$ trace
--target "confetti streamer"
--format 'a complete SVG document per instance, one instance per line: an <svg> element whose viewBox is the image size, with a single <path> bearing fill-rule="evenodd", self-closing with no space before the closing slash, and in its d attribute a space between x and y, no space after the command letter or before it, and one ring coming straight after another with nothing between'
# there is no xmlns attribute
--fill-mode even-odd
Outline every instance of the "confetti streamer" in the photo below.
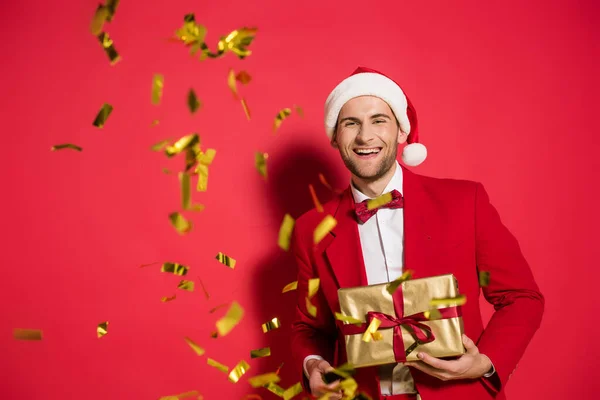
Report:
<svg viewBox="0 0 600 400"><path fill-rule="evenodd" d="M284 362L282 362L277 369L275 373L278 375L279 375L282 368L284 364Z"/></svg>
<svg viewBox="0 0 600 400"><path fill-rule="evenodd" d="M221 263L232 269L234 269L236 264L236 260L228 256L221 252L219 252L216 256L215 258Z"/></svg>
<svg viewBox="0 0 600 400"><path fill-rule="evenodd" d="M280 327L280 323L279 318L275 317L263 324L262 323L262 327L263 333L266 333L272 330L278 329Z"/></svg>
<svg viewBox="0 0 600 400"><path fill-rule="evenodd" d="M290 215L286 213L283 220L279 230L278 240L278 244L284 251L288 251L290 246L291 240L292 235L295 222L294 218Z"/></svg>
<svg viewBox="0 0 600 400"><path fill-rule="evenodd" d="M267 383L264 387L271 392L280 397L283 397L285 390L274 382Z"/></svg>
<svg viewBox="0 0 600 400"><path fill-rule="evenodd" d="M252 120L251 119L251 113L247 104L246 100L243 98L240 100L245 114L248 121Z"/></svg>
<svg viewBox="0 0 600 400"><path fill-rule="evenodd" d="M207 359L207 364L213 367L214 367L222 372L227 374L229 372L229 368L226 366L210 358Z"/></svg>
<svg viewBox="0 0 600 400"><path fill-rule="evenodd" d="M329 233L337 224L337 222L333 216L327 215L319 224L314 231L314 235L313 240L315 245L317 244L329 234Z"/></svg>
<svg viewBox="0 0 600 400"><path fill-rule="evenodd" d="M169 145L170 141L168 138L167 140L163 140L151 146L151 150L157 152L162 151L165 147Z"/></svg>
<svg viewBox="0 0 600 400"><path fill-rule="evenodd" d="M161 302L168 302L172 301L176 299L176 294L172 295L174 296L166 296L161 298Z"/></svg>
<svg viewBox="0 0 600 400"><path fill-rule="evenodd" d="M372 210L378 208L387 204L391 202L393 198L392 196L392 192L388 192L376 198L368 200L367 204L367 208L368 210Z"/></svg>
<svg viewBox="0 0 600 400"><path fill-rule="evenodd" d="M284 120L288 118L291 114L291 109L287 108L283 108L285 109L280 110L276 116L274 120L273 128L274 134L278 130Z"/></svg>
<svg viewBox="0 0 600 400"><path fill-rule="evenodd" d="M176 275L182 276L186 275L189 269L190 268L186 266L181 264L175 263L166 262L165 264L164 262L161 268L161 272L165 272L172 273Z"/></svg>
<svg viewBox="0 0 600 400"><path fill-rule="evenodd" d="M97 336L98 338L102 338L104 336L108 333L108 327L109 321L105 321L98 324L97 329Z"/></svg>
<svg viewBox="0 0 600 400"><path fill-rule="evenodd" d="M320 279L318 278L313 278L308 280L308 298L312 298L317 292L319 288L320 284Z"/></svg>
<svg viewBox="0 0 600 400"><path fill-rule="evenodd" d="M362 321L358 319L351 316L347 316L343 314L336 312L335 313L335 318L338 320L352 324L359 325L363 324L362 323Z"/></svg>
<svg viewBox="0 0 600 400"><path fill-rule="evenodd" d="M183 337L186 342L198 356L201 356L205 354L205 350L197 344L191 339L187 337Z"/></svg>
<svg viewBox="0 0 600 400"><path fill-rule="evenodd" d="M208 312L211 313L211 314L215 312L219 309L225 307L229 305L228 303L223 303L225 304L221 304L215 307Z"/></svg>
<svg viewBox="0 0 600 400"><path fill-rule="evenodd" d="M334 189L328 182L325 177L321 172L319 175L319 179L322 184L331 191L338 194L342 192L341 191Z"/></svg>
<svg viewBox="0 0 600 400"><path fill-rule="evenodd" d="M193 227L192 222L187 220L178 212L172 212L169 216L171 223L178 233L182 235L190 232Z"/></svg>
<svg viewBox="0 0 600 400"><path fill-rule="evenodd" d="M210 299L210 295L206 289L205 286L200 278L198 276L198 280L200 284L205 296L207 300Z"/></svg>
<svg viewBox="0 0 600 400"><path fill-rule="evenodd" d="M101 45L108 57L110 61L111 66L113 66L122 59L115 48L112 40L106 32L101 32L97 37Z"/></svg>
<svg viewBox="0 0 600 400"><path fill-rule="evenodd" d="M271 352L270 347L267 347L258 349L254 350L251 350L250 355L252 359L256 358L260 358L267 357L271 355Z"/></svg>
<svg viewBox="0 0 600 400"><path fill-rule="evenodd" d="M235 383L237 383L244 374L250 369L250 365L245 361L241 360L231 371L228 378L230 382Z"/></svg>
<svg viewBox="0 0 600 400"><path fill-rule="evenodd" d="M302 383L298 382L297 383L293 385L284 391L283 396L284 400L289 400L301 393L302 393L303 389L301 384Z"/></svg>
<svg viewBox="0 0 600 400"><path fill-rule="evenodd" d="M159 105L163 94L164 82L164 76L161 74L156 74L153 76L152 87L152 93L151 100L152 104L157 105Z"/></svg>
<svg viewBox="0 0 600 400"><path fill-rule="evenodd" d="M425 311L424 314L425 318L429 319L430 320L435 320L440 319L442 318L441 314L439 310L434 308L428 311Z"/></svg>
<svg viewBox="0 0 600 400"><path fill-rule="evenodd" d="M309 190L314 204L317 211L318 212L323 212L324 210L322 205L318 199L314 188L312 184L309 184Z"/></svg>
<svg viewBox="0 0 600 400"><path fill-rule="evenodd" d="M51 151L56 151L64 149L72 149L80 152L83 150L82 148L78 146L73 144L68 143L66 144L61 144L55 145L51 147Z"/></svg>
<svg viewBox="0 0 600 400"><path fill-rule="evenodd" d="M432 307L447 306L447 307L452 306L461 306L465 304L467 299L465 295L460 295L452 298L430 299L430 306Z"/></svg>
<svg viewBox="0 0 600 400"><path fill-rule="evenodd" d="M169 157L176 155L197 145L199 145L200 141L198 134L194 133L189 135L184 136L172 145L171 146L167 146L165 150L165 154Z"/></svg>
<svg viewBox="0 0 600 400"><path fill-rule="evenodd" d="M38 329L25 329L15 328L13 331L13 336L15 340L37 341L42 340L42 331Z"/></svg>
<svg viewBox="0 0 600 400"><path fill-rule="evenodd" d="M381 320L377 319L378 318L373 318L370 323L367 329L364 333L362 339L365 342L370 342L372 338L375 339L374 336L378 329L381 324Z"/></svg>
<svg viewBox="0 0 600 400"><path fill-rule="evenodd" d="M282 293L284 293L295 290L297 289L298 281L295 281L288 284L283 288Z"/></svg>
<svg viewBox="0 0 600 400"><path fill-rule="evenodd" d="M401 284L406 281L411 279L412 277L413 271L411 270L406 270L401 276L390 283L386 286L386 289L390 295L393 295L394 293Z"/></svg>
<svg viewBox="0 0 600 400"><path fill-rule="evenodd" d="M306 307L309 314L314 318L316 318L317 314L317 308L311 302L309 297L306 297L305 299L306 303Z"/></svg>
<svg viewBox="0 0 600 400"><path fill-rule="evenodd" d="M255 166L259 173L263 178L267 179L267 165L268 153L256 152L255 155Z"/></svg>
<svg viewBox="0 0 600 400"><path fill-rule="evenodd" d="M113 106L107 103L104 103L96 117L94 121L93 120L93 125L99 128L103 128L104 125L110 114L111 114L113 110Z"/></svg>
<svg viewBox="0 0 600 400"><path fill-rule="evenodd" d="M479 271L479 275L478 273L479 279L479 283L480 287L486 287L489 285L490 281L490 272L488 271Z"/></svg>
<svg viewBox="0 0 600 400"><path fill-rule="evenodd" d="M178 176L180 181L182 201L182 210L186 210L190 208L191 201L190 178L189 174L185 172L180 172Z"/></svg>
<svg viewBox="0 0 600 400"><path fill-rule="evenodd" d="M192 89L190 89L188 93L187 100L188 109L189 109L192 114L193 114L197 111L202 107L202 104L197 97L196 92Z"/></svg>
<svg viewBox="0 0 600 400"><path fill-rule="evenodd" d="M193 292L195 286L193 281L185 280L181 280L177 287L179 289L180 289L191 292Z"/></svg>
<svg viewBox="0 0 600 400"><path fill-rule="evenodd" d="M216 322L216 325L219 336L224 336L228 334L242 319L244 315L244 310L235 300L231 305L225 316Z"/></svg>

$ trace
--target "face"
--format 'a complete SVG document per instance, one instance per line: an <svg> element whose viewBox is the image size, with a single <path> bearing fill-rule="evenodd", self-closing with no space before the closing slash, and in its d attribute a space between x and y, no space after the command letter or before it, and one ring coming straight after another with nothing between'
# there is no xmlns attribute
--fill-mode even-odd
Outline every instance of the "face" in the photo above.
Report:
<svg viewBox="0 0 600 400"><path fill-rule="evenodd" d="M366 181L374 181L384 176L393 166L396 160L398 145L406 141L407 135L401 131L394 115L387 103L378 97L370 96L362 96L351 99L343 106L338 117L337 128L331 143L333 147L337 148L346 166L354 176Z"/></svg>

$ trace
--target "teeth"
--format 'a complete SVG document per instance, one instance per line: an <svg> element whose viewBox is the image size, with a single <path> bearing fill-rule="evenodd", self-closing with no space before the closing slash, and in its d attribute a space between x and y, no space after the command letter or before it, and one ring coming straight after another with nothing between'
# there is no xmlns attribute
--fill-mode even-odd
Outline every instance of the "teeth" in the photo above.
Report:
<svg viewBox="0 0 600 400"><path fill-rule="evenodd" d="M369 154L375 154L379 152L379 150L377 149L357 149L354 151L358 154L366 155Z"/></svg>

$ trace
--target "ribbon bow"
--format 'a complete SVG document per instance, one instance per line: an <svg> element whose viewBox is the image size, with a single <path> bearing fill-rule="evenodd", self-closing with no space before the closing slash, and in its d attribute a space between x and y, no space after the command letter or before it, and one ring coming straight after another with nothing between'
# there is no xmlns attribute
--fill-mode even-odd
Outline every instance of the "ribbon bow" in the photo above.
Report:
<svg viewBox="0 0 600 400"><path fill-rule="evenodd" d="M360 222L364 223L374 215L377 213L378 209L383 208L388 208L395 209L403 207L403 197L401 193L394 189L391 193L392 197L391 201L378 207L369 210L368 203L373 199L368 199L356 204L355 209L356 215Z"/></svg>

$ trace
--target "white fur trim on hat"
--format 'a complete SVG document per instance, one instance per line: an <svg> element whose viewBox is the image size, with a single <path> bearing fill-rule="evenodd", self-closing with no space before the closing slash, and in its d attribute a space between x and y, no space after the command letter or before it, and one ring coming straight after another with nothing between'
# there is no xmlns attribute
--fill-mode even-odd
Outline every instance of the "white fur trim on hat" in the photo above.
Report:
<svg viewBox="0 0 600 400"><path fill-rule="evenodd" d="M427 155L427 149L423 144L419 143L413 143L405 146L402 153L402 159L404 163L408 166L416 166L422 163L426 159Z"/></svg>
<svg viewBox="0 0 600 400"><path fill-rule="evenodd" d="M364 72L352 75L341 82L331 93L328 97L325 104L325 126L328 137L331 139L338 119L339 114L344 104L348 101L356 97L363 96L373 96L378 97L385 101L390 107L400 125L401 130L407 134L410 134L410 123L407 114L407 99L401 88L392 80L383 75L376 73Z"/></svg>

